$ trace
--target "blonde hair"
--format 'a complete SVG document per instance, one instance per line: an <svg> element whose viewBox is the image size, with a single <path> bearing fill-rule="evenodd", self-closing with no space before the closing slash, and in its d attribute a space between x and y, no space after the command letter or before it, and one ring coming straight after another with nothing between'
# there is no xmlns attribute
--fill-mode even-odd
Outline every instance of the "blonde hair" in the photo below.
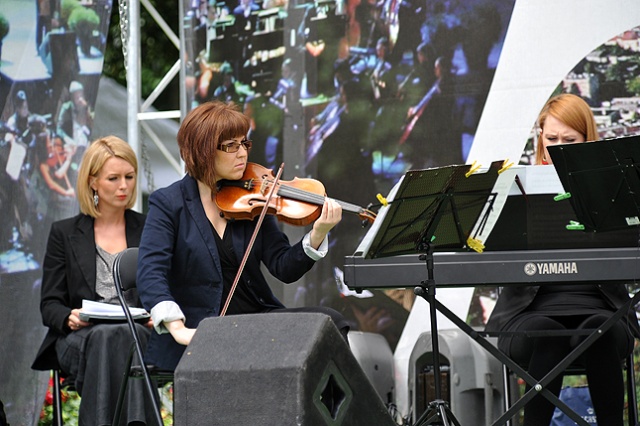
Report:
<svg viewBox="0 0 640 426"><path fill-rule="evenodd" d="M106 161L112 158L120 158L132 165L137 176L138 171L138 164L136 154L128 143L121 139L115 136L107 136L93 141L84 154L79 168L76 189L79 204L81 212L95 218L99 217L100 213L94 204L93 197L93 190L91 187L91 182L100 172ZM137 195L137 187L134 185L131 198L126 206L127 209L132 208L135 203Z"/></svg>
<svg viewBox="0 0 640 426"><path fill-rule="evenodd" d="M565 93L550 98L542 109L538 117L537 121L540 131L537 139L535 164L539 165L543 163L545 153L542 136L542 131L546 120L549 115L554 117L566 125L583 135L586 141L595 141L599 139L596 122L592 111L588 104L580 97L576 95Z"/></svg>

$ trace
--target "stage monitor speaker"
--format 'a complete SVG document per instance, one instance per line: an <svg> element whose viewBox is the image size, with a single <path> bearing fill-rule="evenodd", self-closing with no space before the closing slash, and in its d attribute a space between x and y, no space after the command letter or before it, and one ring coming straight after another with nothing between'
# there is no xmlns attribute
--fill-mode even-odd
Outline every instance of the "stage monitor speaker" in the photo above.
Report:
<svg viewBox="0 0 640 426"><path fill-rule="evenodd" d="M393 353L387 340L381 334L368 332L354 331L350 331L348 335L351 351L381 398L385 402L393 402L395 382L394 375L394 360Z"/></svg>
<svg viewBox="0 0 640 426"><path fill-rule="evenodd" d="M174 420L176 426L207 425L244 425L383 426L396 424L339 332L328 316L314 313L270 313L209 318L202 321L176 369L174 385Z"/></svg>
<svg viewBox="0 0 640 426"><path fill-rule="evenodd" d="M502 363L461 330L457 329L445 329L438 332L441 395L441 399L449 403L452 412L461 425L491 425L503 413L504 393ZM429 404L435 400L435 381L437 375L434 366L434 352L432 346L431 331L420 334L411 353L409 361L408 381L412 418L414 422L429 408ZM489 338L489 342L497 344L496 338Z"/></svg>

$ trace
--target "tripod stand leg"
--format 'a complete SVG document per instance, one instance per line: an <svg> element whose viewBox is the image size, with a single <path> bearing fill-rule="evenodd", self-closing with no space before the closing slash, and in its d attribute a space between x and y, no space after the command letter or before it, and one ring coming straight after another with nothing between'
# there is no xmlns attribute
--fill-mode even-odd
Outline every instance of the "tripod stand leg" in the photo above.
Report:
<svg viewBox="0 0 640 426"><path fill-rule="evenodd" d="M461 426L449 408L447 402L442 398L440 362L439 359L440 353L439 349L437 321L436 298L435 299L436 287L434 277L433 247L428 243L424 244L425 254L419 258L426 261L428 275L428 279L422 282L422 285L414 288L414 293L418 296L423 297L429 304L430 311L432 352L433 352L433 364L435 375L434 385L435 395L435 400L431 401L425 413L419 418L414 426L431 424L449 426L452 424L456 426Z"/></svg>
<svg viewBox="0 0 640 426"><path fill-rule="evenodd" d="M439 357L440 352L439 350L435 293L435 287L432 274L432 269L429 273L428 287L426 289L422 287L416 287L414 290L415 294L421 296L426 299L430 306L431 327L431 331L433 358L433 365L435 373L435 377L434 386L436 395L436 399L430 402L428 408L418 420L414 426L423 425L438 425L449 426L452 424L456 426L461 426L449 408L447 402L442 399L441 388L441 377Z"/></svg>
<svg viewBox="0 0 640 426"><path fill-rule="evenodd" d="M428 408L413 426L432 425L436 425L451 426L449 425L461 426L450 410L445 400L435 400L430 402Z"/></svg>

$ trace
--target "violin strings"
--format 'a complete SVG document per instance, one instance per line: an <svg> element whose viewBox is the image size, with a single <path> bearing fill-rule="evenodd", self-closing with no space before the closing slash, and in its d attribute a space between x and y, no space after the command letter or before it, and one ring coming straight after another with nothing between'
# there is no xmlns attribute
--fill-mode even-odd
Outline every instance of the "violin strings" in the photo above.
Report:
<svg viewBox="0 0 640 426"><path fill-rule="evenodd" d="M314 193L297 188L281 184L278 190L278 194L301 201L308 202L318 205L322 205L324 203L325 197ZM345 202L336 200L341 206L345 210L357 213L363 210L360 206ZM273 183L273 180L267 180L267 183Z"/></svg>
<svg viewBox="0 0 640 426"><path fill-rule="evenodd" d="M299 201L304 201L321 205L324 203L324 198L326 197L314 193L297 188L279 184L278 193L284 196L295 199ZM271 180L266 180L267 183L271 184L274 182Z"/></svg>
<svg viewBox="0 0 640 426"><path fill-rule="evenodd" d="M304 201L319 205L324 204L325 197L318 194L315 194L298 188L290 187L285 185L281 185L278 189L278 193L286 197L296 199L300 201Z"/></svg>

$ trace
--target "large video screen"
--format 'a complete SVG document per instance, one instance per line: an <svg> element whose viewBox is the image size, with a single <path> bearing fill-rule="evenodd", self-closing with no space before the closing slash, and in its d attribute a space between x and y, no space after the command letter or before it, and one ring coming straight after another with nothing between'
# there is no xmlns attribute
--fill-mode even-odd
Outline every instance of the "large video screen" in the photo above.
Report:
<svg viewBox="0 0 640 426"><path fill-rule="evenodd" d="M323 183L327 196L364 208L377 206L377 194L386 194L407 170L465 163L491 83L514 4L513 0L430 1L422 0L319 0L311 2L276 0L195 0L185 3L184 22L188 68L188 104L192 107L212 99L236 103L251 119L250 138L254 143L249 159L276 171L281 163L285 162L284 177L315 178ZM339 283L344 256L353 253L366 230L360 226L361 216L345 213L345 218L331 235L330 259L324 261L308 275L308 284L297 292L295 305L326 304L337 308L353 319L357 329L363 329L364 313L355 316L350 307L336 306L341 300L335 286ZM401 327L410 306L391 299L389 292L375 303L400 313L396 324ZM397 339L397 328L390 333Z"/></svg>

